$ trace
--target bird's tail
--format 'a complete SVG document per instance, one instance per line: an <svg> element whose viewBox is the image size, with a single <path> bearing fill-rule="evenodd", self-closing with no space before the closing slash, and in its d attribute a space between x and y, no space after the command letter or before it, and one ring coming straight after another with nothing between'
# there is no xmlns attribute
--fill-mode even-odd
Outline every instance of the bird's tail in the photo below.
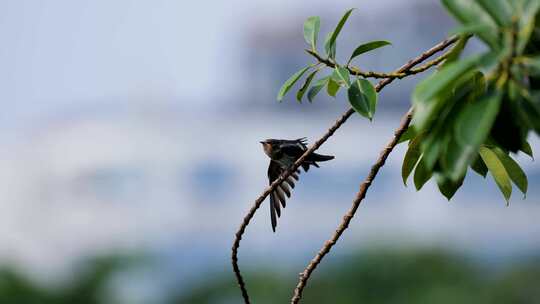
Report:
<svg viewBox="0 0 540 304"><path fill-rule="evenodd" d="M318 168L320 166L316 163L319 162L326 161L334 159L334 156L317 154L318 153L311 153L302 164L302 167L306 173L309 169L310 165L312 165Z"/></svg>
<svg viewBox="0 0 540 304"><path fill-rule="evenodd" d="M319 162L331 160L335 158L334 156L328 155L323 155L315 153L311 153L306 159L306 161Z"/></svg>

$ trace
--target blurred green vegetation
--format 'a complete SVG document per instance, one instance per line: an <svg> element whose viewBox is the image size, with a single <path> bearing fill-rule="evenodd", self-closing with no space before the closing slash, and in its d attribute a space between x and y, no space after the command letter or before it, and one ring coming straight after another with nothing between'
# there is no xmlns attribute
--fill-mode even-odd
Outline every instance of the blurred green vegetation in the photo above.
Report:
<svg viewBox="0 0 540 304"><path fill-rule="evenodd" d="M429 249L415 250L396 250L387 248L344 256L331 263L323 265L315 273L306 290L303 303L377 303L381 304L400 303L505 303L519 304L540 303L540 259L530 259L499 265L467 259L459 255L440 250ZM21 304L64 304L117 303L111 295L109 286L112 276L145 261L125 262L130 258L108 257L87 261L70 282L53 287L43 287L24 275L4 267L0 272L0 303ZM209 276L200 282L190 282L190 289L171 289L160 295L167 304L186 303L190 304L209 303L242 303L232 272L226 271ZM274 271L266 266L245 272L249 292L254 303L288 303L296 282L296 274L300 269L291 269L286 273Z"/></svg>
<svg viewBox="0 0 540 304"><path fill-rule="evenodd" d="M98 257L90 259L81 264L75 271L74 277L70 278L69 282L64 282L58 285L45 287L26 276L9 267L0 267L0 303L6 304L89 304L110 303L109 284L113 276L119 272L144 262L142 258L134 256L107 256L105 257Z"/></svg>
<svg viewBox="0 0 540 304"><path fill-rule="evenodd" d="M540 260L532 259L504 267L491 267L442 250L394 250L386 249L363 253L359 253L342 258L339 263L319 266L308 285L302 303L359 303L372 304L417 303L462 303L521 304L540 303ZM281 274L268 270L246 273L245 278L253 303L289 303L293 289L296 285L296 274L301 269L293 269L287 274ZM171 303L188 303L192 304L213 303L241 303L241 299L232 274L226 273L209 280L187 294L178 297Z"/></svg>

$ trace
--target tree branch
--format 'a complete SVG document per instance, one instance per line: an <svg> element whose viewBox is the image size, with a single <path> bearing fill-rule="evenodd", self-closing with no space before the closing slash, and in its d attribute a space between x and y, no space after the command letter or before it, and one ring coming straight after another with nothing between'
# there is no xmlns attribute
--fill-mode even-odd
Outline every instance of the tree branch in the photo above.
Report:
<svg viewBox="0 0 540 304"><path fill-rule="evenodd" d="M369 174L361 185L359 191L352 203L352 206L344 216L342 221L330 239L326 241L321 249L299 276L299 281L295 290L291 303L295 304L299 302L301 298L303 290L306 285L309 278L320 262L336 243L345 230L347 229L359 206L380 169L384 165L387 158L397 144L401 136L407 129L412 117L412 106L402 118L400 126L396 130L393 137L387 145L381 152L380 156L372 167ZM411 71L413 66L420 63L434 54L444 49L450 45L456 42L458 38L454 36L438 44L414 59L410 61L398 70L399 74L407 71ZM446 58L449 52L416 69L417 70L425 70L431 66L433 62L440 63ZM375 88L378 92L387 84L396 78L388 78L381 81Z"/></svg>
<svg viewBox="0 0 540 304"><path fill-rule="evenodd" d="M238 250L241 240L246 228L249 224L255 213L265 199L273 190L296 170L309 154L313 153L317 149L340 128L355 111L353 109L349 109L334 123L322 137L318 140L287 170L267 188L263 192L255 201L243 220L235 235L235 239L232 248L232 253L231 257L233 269L245 303L250 303L246 287L238 265ZM451 37L439 43L416 58L413 59L396 71L396 73L402 73L408 71L414 66L424 61L436 53L446 48L457 41L458 37ZM299 285L295 291L295 298L298 299L292 302L299 302L302 290L306 283L309 276L316 266L303 276ZM386 78L378 83L375 90L380 91L383 87L392 82L394 78ZM318 260L317 265L324 256L323 253Z"/></svg>
<svg viewBox="0 0 540 304"><path fill-rule="evenodd" d="M387 158L397 144L401 135L407 130L412 116L412 107L402 118L400 126L396 130L392 139L382 151L375 164L373 165L369 174L361 185L360 189L355 198L350 209L344 216L342 221L330 239L325 242L323 246L317 254L311 261L305 269L299 276L300 278L294 293L291 303L298 303L301 298L303 290L311 274L315 269L324 257L336 243L345 230L347 229L359 206L363 200L369 188L376 176L380 168L384 165Z"/></svg>
<svg viewBox="0 0 540 304"><path fill-rule="evenodd" d="M413 68L402 72L397 71L392 73L387 73L368 71L363 71L359 68L354 66L347 65L347 70L348 68L350 74L356 76L361 76L365 78L376 78L381 79L392 78L392 79L396 78L400 79L410 75L418 74L428 69L433 66L437 65L448 57L449 53L447 53L417 68ZM321 63L333 69L337 64L329 58L323 58L321 55L314 51L309 49L304 50L317 59L319 64Z"/></svg>

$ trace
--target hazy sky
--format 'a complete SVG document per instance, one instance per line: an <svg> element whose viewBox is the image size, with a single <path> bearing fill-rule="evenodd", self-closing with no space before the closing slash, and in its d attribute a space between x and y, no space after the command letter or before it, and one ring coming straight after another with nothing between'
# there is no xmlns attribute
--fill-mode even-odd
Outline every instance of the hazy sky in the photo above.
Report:
<svg viewBox="0 0 540 304"><path fill-rule="evenodd" d="M339 1L330 7L323 1L249 1L245 0L227 1L132 1L128 0L98 1L53 0L49 1L21 0L2 0L0 4L0 99L2 103L2 126L41 114L85 106L129 105L136 106L138 102L181 103L192 108L222 100L224 95L233 96L246 84L242 68L238 68L245 34L254 26L264 25L269 28L289 27L293 19L297 22L300 35L302 19L313 14L339 14L350 7L361 7L364 16L377 9L395 6L394 0L376 1Z"/></svg>

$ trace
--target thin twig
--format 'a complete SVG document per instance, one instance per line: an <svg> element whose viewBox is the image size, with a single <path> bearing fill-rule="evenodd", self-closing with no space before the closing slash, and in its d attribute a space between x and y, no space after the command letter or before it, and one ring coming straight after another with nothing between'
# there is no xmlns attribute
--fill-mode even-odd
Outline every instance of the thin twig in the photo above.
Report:
<svg viewBox="0 0 540 304"><path fill-rule="evenodd" d="M233 269L245 303L248 304L250 302L246 287L238 265L238 250L242 236L254 215L267 196L281 183L293 173L307 157L321 146L327 139L331 137L338 128L340 128L355 111L353 109L349 109L337 120L319 140L315 141L313 145L287 170L267 188L263 192L256 200L244 218L235 235L235 239L232 248L232 255L231 257ZM410 70L414 66L424 61L436 53L444 49L457 41L457 37L452 37L439 43L432 48L416 58L410 61L395 72L399 73ZM394 78L387 78L378 83L376 87L378 92L385 86L391 82ZM299 301L303 287L309 277L309 273L302 282L302 288L297 288Z"/></svg>
<svg viewBox="0 0 540 304"><path fill-rule="evenodd" d="M412 107L402 118L400 126L395 131L394 136L382 151L378 159L371 169L369 174L361 185L359 191L354 199L351 207L345 215L342 221L330 239L326 241L321 249L299 276L299 281L295 289L291 303L295 304L299 302L301 298L303 289L306 285L309 278L320 262L336 243L347 228L350 222L354 216L360 204L364 198L368 190L379 170L384 165L387 158L399 140L400 136L405 132L409 125L412 115ZM410 61L398 70L398 73L404 72L411 69L415 65L420 63L434 54L444 49L457 41L458 37L452 37L438 44L414 59ZM383 80L375 87L378 92L386 85L393 81L394 78L388 78ZM446 58L447 53L430 62L440 62ZM426 64L418 69L425 68ZM439 61L442 56L444 58Z"/></svg>
<svg viewBox="0 0 540 304"><path fill-rule="evenodd" d="M400 72L386 73L370 71L364 71L357 67L348 65L347 68L351 75L357 76L361 76L365 78L375 78L380 79L395 78L400 79L412 75L420 73L432 67L437 65L447 58L450 53L447 53L417 68L414 68ZM316 58L318 62L324 64L329 67L333 68L337 65L334 61L328 58L323 58L321 55L314 51L306 48L306 52Z"/></svg>
<svg viewBox="0 0 540 304"><path fill-rule="evenodd" d="M294 293L291 303L298 303L301 298L303 289L305 286L311 274L315 269L324 257L336 243L345 230L347 229L359 206L366 194L368 189L375 178L380 168L384 165L387 158L397 143L401 135L405 132L409 125L412 115L412 107L402 118L400 126L396 130L392 139L382 151L376 163L373 165L369 174L361 185L360 189L355 198L350 209L348 211L344 216L342 221L330 239L325 242L323 246L302 273L298 274L300 278Z"/></svg>

